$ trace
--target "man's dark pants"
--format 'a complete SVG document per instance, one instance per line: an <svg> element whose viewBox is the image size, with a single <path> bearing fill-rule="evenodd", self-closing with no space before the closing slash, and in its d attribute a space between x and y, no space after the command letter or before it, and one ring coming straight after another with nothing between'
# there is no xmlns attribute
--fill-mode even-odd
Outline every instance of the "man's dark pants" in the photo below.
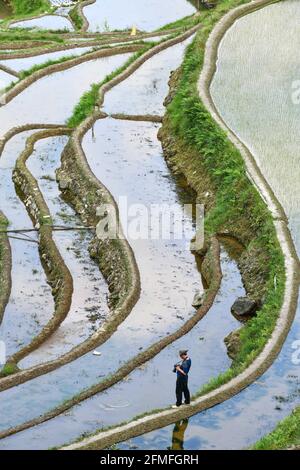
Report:
<svg viewBox="0 0 300 470"><path fill-rule="evenodd" d="M176 405L179 406L182 404L182 397L184 394L185 402L186 404L190 404L190 393L188 387L188 377L183 375L177 377L176 386L176 396L177 400Z"/></svg>

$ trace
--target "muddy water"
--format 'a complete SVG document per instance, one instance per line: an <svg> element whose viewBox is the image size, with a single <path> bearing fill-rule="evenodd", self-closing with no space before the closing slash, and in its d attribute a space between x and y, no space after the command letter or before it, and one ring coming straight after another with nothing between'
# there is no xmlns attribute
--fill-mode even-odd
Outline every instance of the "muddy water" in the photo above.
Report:
<svg viewBox="0 0 300 470"><path fill-rule="evenodd" d="M84 8L84 12L90 24L89 29L92 31L117 30L131 28L134 24L141 30L150 31L161 27L166 24L177 20L183 17L193 14L196 10L194 6L185 0L164 0L163 2L159 0L128 0L125 2L121 0L97 0L94 4Z"/></svg>
<svg viewBox="0 0 300 470"><path fill-rule="evenodd" d="M73 31L74 29L71 22L66 18L61 16L51 15L46 15L39 18L28 20L20 21L12 24L9 28L23 28L30 29L51 30L64 30Z"/></svg>
<svg viewBox="0 0 300 470"><path fill-rule="evenodd" d="M88 354L56 371L0 395L2 415L1 425L2 429L35 416L117 369L121 363L164 335L180 326L193 312L191 304L196 289L202 287L196 261L188 249L187 243L193 232L193 221L190 213L185 213L185 218L190 227L187 240L141 241L130 239L141 273L142 291L140 300L127 319L107 343L100 347L101 357ZM195 357L195 371L203 369L203 373L195 373L191 385L195 391L212 376L227 369L229 362L222 339L239 324L229 313L230 307L236 297L244 293L236 266L223 251L222 260L224 275L221 293L212 311L191 333L164 351L144 368L133 373L129 379L54 420L1 442L1 446L46 447L61 444L82 432L94 430L103 425L117 422L153 407L171 404L173 400L174 375L170 372L177 357L177 349L188 343ZM156 124L119 121L108 118L97 122L94 127L94 134L88 132L83 144L90 165L96 176L103 181L115 197L125 194L130 202L147 204L164 202L175 205L180 213L183 202L190 201L170 175L162 155L161 148L156 136L158 128ZM157 87L155 100L161 106L165 92L165 83L158 81L161 85ZM40 396L40 389L47 389L47 400ZM157 393L161 380L164 384L164 393ZM139 98L138 92L132 99L133 107ZM150 69L144 83L152 80ZM109 107L111 93L106 96L106 106ZM144 396L149 389L149 402L145 403ZM153 103L153 92L147 101ZM120 96L124 96L124 90L120 86ZM162 58L166 67L166 58L164 54ZM57 432L57 422L62 433Z"/></svg>
<svg viewBox="0 0 300 470"><path fill-rule="evenodd" d="M299 32L300 8L299 1L288 0L265 8L239 20L229 31L223 41L219 53L218 68L212 87L212 95L219 111L227 123L250 148L288 215L292 233L298 254L300 255L300 214L299 209L300 187L300 165L298 121L299 123L299 103L293 94L299 87L296 82L299 78L299 64L295 59L299 46L300 37ZM278 358L273 365L259 380L237 396L227 402L190 419L187 430L183 422L175 432L184 435L183 444L186 449L237 449L249 446L276 426L277 422L289 414L300 401L299 355L296 354L295 346L300 337L300 306L298 306L296 318L284 347ZM146 449L157 449L172 446L172 436L174 432L174 425L136 439L128 443L122 444L122 448L133 446Z"/></svg>
<svg viewBox="0 0 300 470"><path fill-rule="evenodd" d="M55 232L53 238L73 277L74 290L70 312L57 331L37 350L28 356L20 363L20 367L27 367L57 358L84 340L100 327L108 313L106 298L108 293L107 285L102 277L96 264L91 261L88 251L88 247L91 234L74 230L74 232ZM54 137L39 142L35 145L36 150L29 160L27 166L38 182L41 191L48 206L55 225L66 227L72 227L81 226L80 220L66 203L61 200L55 177L55 171L60 165L60 156L69 137Z"/></svg>
<svg viewBox="0 0 300 470"><path fill-rule="evenodd" d="M37 55L32 57L13 59L13 58L5 60L1 60L1 64L5 65L18 72L20 71L29 69L33 66L43 64L50 60L55 60L60 59L63 57L68 57L81 55L87 52L92 50L94 48L86 47L82 47L63 51L55 52L47 54Z"/></svg>

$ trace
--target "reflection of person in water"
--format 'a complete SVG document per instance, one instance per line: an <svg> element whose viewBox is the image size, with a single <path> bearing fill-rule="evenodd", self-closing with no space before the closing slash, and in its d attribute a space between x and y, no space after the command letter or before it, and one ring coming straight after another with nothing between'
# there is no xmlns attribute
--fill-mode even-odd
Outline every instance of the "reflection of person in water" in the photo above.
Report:
<svg viewBox="0 0 300 470"><path fill-rule="evenodd" d="M173 431L172 440L172 446L170 450L184 450L184 435L188 425L189 420L188 419L184 419L182 420L177 422L174 427Z"/></svg>

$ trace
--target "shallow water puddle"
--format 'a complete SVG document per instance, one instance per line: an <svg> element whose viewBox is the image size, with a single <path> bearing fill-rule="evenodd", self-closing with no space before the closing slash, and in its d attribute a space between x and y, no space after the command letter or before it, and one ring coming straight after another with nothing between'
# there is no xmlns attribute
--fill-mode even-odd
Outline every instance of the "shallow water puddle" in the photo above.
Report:
<svg viewBox="0 0 300 470"><path fill-rule="evenodd" d="M89 30L93 31L118 30L131 28L134 24L139 30L150 31L159 28L167 24L194 13L196 9L192 4L185 0L163 0L163 2L159 0L128 0L125 2L121 0L96 0L95 3L84 8L84 13L89 22Z"/></svg>

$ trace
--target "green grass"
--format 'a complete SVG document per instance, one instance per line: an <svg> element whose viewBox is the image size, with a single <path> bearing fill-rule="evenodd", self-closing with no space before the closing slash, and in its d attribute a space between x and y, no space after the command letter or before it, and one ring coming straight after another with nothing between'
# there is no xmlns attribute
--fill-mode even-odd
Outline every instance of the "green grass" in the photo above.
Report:
<svg viewBox="0 0 300 470"><path fill-rule="evenodd" d="M300 406L293 411L293 413L278 424L274 431L260 439L251 449L254 450L276 450L285 449L294 446L300 446Z"/></svg>
<svg viewBox="0 0 300 470"><path fill-rule="evenodd" d="M64 38L59 35L59 34L51 32L45 31L30 31L27 29L17 29L2 31L0 31L0 42L14 42L35 41L48 41L60 43L64 43Z"/></svg>
<svg viewBox="0 0 300 470"><path fill-rule="evenodd" d="M14 363L9 363L5 364L0 372L0 378L3 378L13 374L17 373L19 370L18 366Z"/></svg>
<svg viewBox="0 0 300 470"><path fill-rule="evenodd" d="M47 0L10 0L13 9L14 15L18 16L25 15L23 16L29 15L33 15L49 11L52 9L50 2Z"/></svg>
<svg viewBox="0 0 300 470"><path fill-rule="evenodd" d="M76 28L76 30L81 30L83 26L83 19L81 15L79 14L78 9L78 5L75 6L75 7L70 10L69 15L73 22Z"/></svg>
<svg viewBox="0 0 300 470"><path fill-rule="evenodd" d="M183 29L188 29L192 27L201 22L202 24L202 16L200 17L201 16L194 17L196 16L192 15L180 19L176 21L163 26L156 31L167 31L170 29L180 28Z"/></svg>

